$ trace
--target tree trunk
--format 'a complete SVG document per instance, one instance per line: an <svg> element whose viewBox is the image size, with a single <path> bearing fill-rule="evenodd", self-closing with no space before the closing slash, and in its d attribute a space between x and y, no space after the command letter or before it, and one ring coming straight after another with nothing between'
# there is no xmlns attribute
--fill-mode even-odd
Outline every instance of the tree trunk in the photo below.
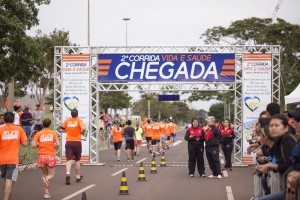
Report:
<svg viewBox="0 0 300 200"><path fill-rule="evenodd" d="M14 109L13 110L14 102L14 91L15 91L14 86L14 82L13 78L9 84L8 82L8 95L7 100L9 104L8 109L8 111L13 111Z"/></svg>

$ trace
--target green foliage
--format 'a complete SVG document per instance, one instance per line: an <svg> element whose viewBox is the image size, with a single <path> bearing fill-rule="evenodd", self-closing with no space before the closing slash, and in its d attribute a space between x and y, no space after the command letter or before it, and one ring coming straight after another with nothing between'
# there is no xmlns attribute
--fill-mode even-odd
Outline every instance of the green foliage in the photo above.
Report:
<svg viewBox="0 0 300 200"><path fill-rule="evenodd" d="M115 110L117 109L128 108L130 107L130 101L132 98L133 97L129 96L127 92L101 92L100 94L99 92L100 102L99 101L101 110L103 110L107 113L108 108L111 108Z"/></svg>
<svg viewBox="0 0 300 200"><path fill-rule="evenodd" d="M224 112L224 107L223 103L216 103L212 105L211 106L208 113L209 116L214 116L216 120L221 121L223 120Z"/></svg>
<svg viewBox="0 0 300 200"><path fill-rule="evenodd" d="M227 28L219 26L214 27L206 30L205 34L202 34L202 38L206 44L230 44L232 45L241 44L239 45L254 44L281 45L282 49L280 61L281 61L281 74L282 78L281 83L281 104L283 108L284 101L283 97L291 92L296 88L300 81L300 26L296 24L292 24L287 22L282 19L277 19L277 23L270 23L273 21L269 18L262 19L253 17L248 19L234 21ZM210 99L212 98L210 93L200 95L198 94L192 95L191 100L203 99L207 98Z"/></svg>

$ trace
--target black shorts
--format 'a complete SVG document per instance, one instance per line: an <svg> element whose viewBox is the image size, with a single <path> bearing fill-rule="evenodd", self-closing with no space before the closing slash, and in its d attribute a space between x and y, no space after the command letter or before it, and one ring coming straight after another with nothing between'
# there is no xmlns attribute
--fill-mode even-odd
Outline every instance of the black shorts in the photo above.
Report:
<svg viewBox="0 0 300 200"><path fill-rule="evenodd" d="M114 143L114 148L117 152L118 149L121 149L122 143L122 141Z"/></svg>
<svg viewBox="0 0 300 200"><path fill-rule="evenodd" d="M126 141L125 150L129 149L133 150L134 148L134 139L129 139L127 140Z"/></svg>
<svg viewBox="0 0 300 200"><path fill-rule="evenodd" d="M8 179L13 181L14 182L18 181L17 180L18 174L18 166L15 164L7 164L3 165L0 165L1 177L2 178Z"/></svg>
<svg viewBox="0 0 300 200"><path fill-rule="evenodd" d="M82 147L81 142L79 141L67 141L65 145L66 153L65 152L67 161L69 160L73 160L78 161L81 159Z"/></svg>
<svg viewBox="0 0 300 200"><path fill-rule="evenodd" d="M170 136L167 136L167 140L170 140Z"/></svg>
<svg viewBox="0 0 300 200"><path fill-rule="evenodd" d="M152 145L156 145L160 143L160 140L152 140Z"/></svg>
<svg viewBox="0 0 300 200"><path fill-rule="evenodd" d="M174 136L175 134L176 133L171 133L171 136Z"/></svg>
<svg viewBox="0 0 300 200"><path fill-rule="evenodd" d="M152 140L152 137L146 137L146 141L148 142Z"/></svg>

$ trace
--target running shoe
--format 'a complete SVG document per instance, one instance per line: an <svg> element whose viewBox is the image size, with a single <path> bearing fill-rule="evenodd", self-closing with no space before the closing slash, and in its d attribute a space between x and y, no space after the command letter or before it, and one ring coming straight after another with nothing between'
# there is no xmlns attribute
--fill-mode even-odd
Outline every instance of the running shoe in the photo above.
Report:
<svg viewBox="0 0 300 200"><path fill-rule="evenodd" d="M208 178L217 178L217 176L211 175L209 175Z"/></svg>
<svg viewBox="0 0 300 200"><path fill-rule="evenodd" d="M82 182L80 181L84 178L83 177L81 174L79 178L76 178L76 183Z"/></svg>
<svg viewBox="0 0 300 200"><path fill-rule="evenodd" d="M132 159L131 162L134 162L134 159Z"/></svg>
<svg viewBox="0 0 300 200"><path fill-rule="evenodd" d="M205 174L201 174L200 176L202 177L206 177Z"/></svg>
<svg viewBox="0 0 300 200"><path fill-rule="evenodd" d="M188 175L192 178L193 176L194 178L194 174L193 174Z"/></svg>
<svg viewBox="0 0 300 200"><path fill-rule="evenodd" d="M45 188L48 189L49 187L49 182L46 177L47 176L42 176L42 180Z"/></svg>
<svg viewBox="0 0 300 200"><path fill-rule="evenodd" d="M44 195L44 199L50 199L51 197L49 193L45 193Z"/></svg>
<svg viewBox="0 0 300 200"><path fill-rule="evenodd" d="M150 154L152 154L152 150L151 149L149 150Z"/></svg>
<svg viewBox="0 0 300 200"><path fill-rule="evenodd" d="M71 184L70 181L70 175L68 173L66 176L66 185L70 185Z"/></svg>
<svg viewBox="0 0 300 200"><path fill-rule="evenodd" d="M117 157L117 161L120 161L120 159L121 158Z"/></svg>
<svg viewBox="0 0 300 200"><path fill-rule="evenodd" d="M220 175L217 176L218 179L222 179L222 176Z"/></svg>
<svg viewBox="0 0 300 200"><path fill-rule="evenodd" d="M130 159L128 157L127 162L130 163Z"/></svg>
<svg viewBox="0 0 300 200"><path fill-rule="evenodd" d="M228 171L232 171L232 168L228 168Z"/></svg>

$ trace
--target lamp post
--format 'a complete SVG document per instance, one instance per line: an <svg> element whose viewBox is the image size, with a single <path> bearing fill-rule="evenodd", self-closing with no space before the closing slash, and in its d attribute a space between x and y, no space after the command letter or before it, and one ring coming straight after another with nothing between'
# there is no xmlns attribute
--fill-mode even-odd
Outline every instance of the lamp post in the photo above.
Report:
<svg viewBox="0 0 300 200"><path fill-rule="evenodd" d="M126 30L126 46L127 48L127 22L131 19L127 17L123 18L124 22L125 20ZM126 49L126 50L127 50L128 49Z"/></svg>
<svg viewBox="0 0 300 200"><path fill-rule="evenodd" d="M88 30L88 46L90 46L90 0L88 0L88 28L87 26Z"/></svg>

